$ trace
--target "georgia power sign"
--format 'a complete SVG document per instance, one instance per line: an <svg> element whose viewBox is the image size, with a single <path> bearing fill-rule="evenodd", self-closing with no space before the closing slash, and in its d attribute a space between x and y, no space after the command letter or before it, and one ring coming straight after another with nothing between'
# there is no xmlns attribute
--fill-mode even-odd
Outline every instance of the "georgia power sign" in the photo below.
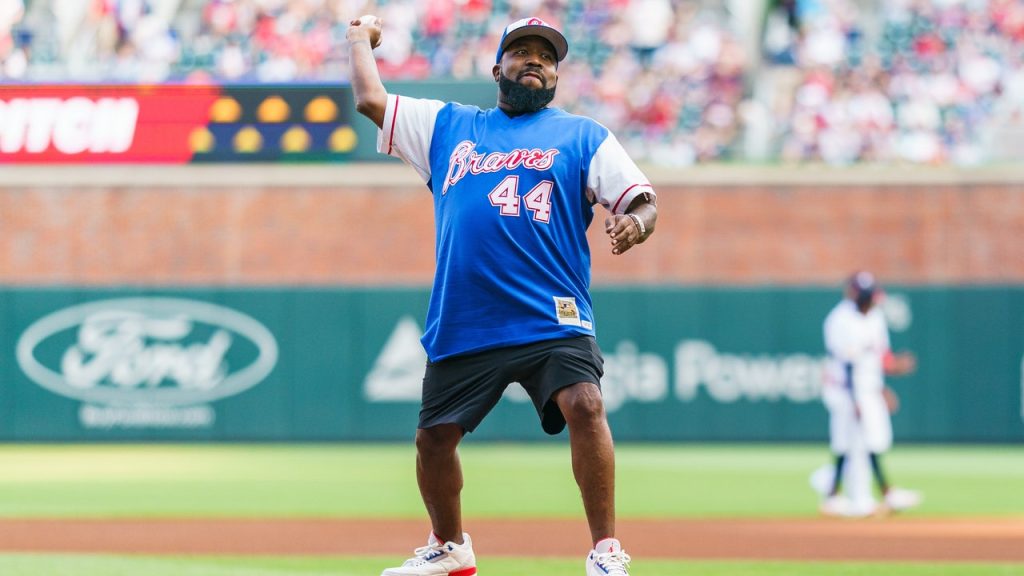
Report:
<svg viewBox="0 0 1024 576"><path fill-rule="evenodd" d="M277 342L269 330L251 317L225 307L195 300L153 297L96 301L59 310L37 320L24 331L17 344L16 357L23 372L36 384L56 394L83 402L79 418L86 428L194 428L211 426L215 417L209 402L236 395L260 383L274 368L278 354Z"/></svg>
<svg viewBox="0 0 1024 576"><path fill-rule="evenodd" d="M666 355L641 350L635 340L621 339L604 351L604 374L601 381L602 393L606 410L613 414L629 403L659 404L674 396L679 402L692 403L702 395L719 404L730 404L738 402L784 402L800 404L819 400L828 358L824 355L799 352L785 354L773 353L733 353L720 350L711 342L698 338L681 338L674 343L674 352ZM414 318L407 316L400 318L363 383L364 396L369 403L419 402L421 398L423 367L427 359L420 342L422 331ZM888 294L881 307L892 332L905 332L914 323L911 304L907 294ZM520 386L506 388L505 397L514 402L530 402L529 397ZM1024 395L1024 359L1022 359L1022 391ZM1022 399L1022 418L1024 418L1024 399Z"/></svg>

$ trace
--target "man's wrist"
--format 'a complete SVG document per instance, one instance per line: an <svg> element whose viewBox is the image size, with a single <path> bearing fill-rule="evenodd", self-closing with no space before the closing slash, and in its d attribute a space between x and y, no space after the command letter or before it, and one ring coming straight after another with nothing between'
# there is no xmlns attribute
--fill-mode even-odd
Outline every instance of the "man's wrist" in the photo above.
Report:
<svg viewBox="0 0 1024 576"><path fill-rule="evenodd" d="M631 218L639 233L640 237L643 237L646 233L646 227L644 223L640 217L636 214L632 213L627 213L627 216Z"/></svg>

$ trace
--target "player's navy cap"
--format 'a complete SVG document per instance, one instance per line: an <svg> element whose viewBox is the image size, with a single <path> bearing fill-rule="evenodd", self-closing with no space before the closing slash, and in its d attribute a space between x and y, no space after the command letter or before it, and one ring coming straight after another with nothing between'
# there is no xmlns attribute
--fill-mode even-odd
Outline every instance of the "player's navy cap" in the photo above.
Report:
<svg viewBox="0 0 1024 576"><path fill-rule="evenodd" d="M528 36L539 36L550 42L555 49L557 62L563 61L568 51L568 43L564 35L558 30L546 22L536 17L532 17L519 20L510 24L506 27L500 40L496 56L496 63L500 61L503 53L510 43L518 39Z"/></svg>
<svg viewBox="0 0 1024 576"><path fill-rule="evenodd" d="M858 271L851 276L849 282L850 287L858 294L873 294L877 288L877 281L872 273L865 271Z"/></svg>

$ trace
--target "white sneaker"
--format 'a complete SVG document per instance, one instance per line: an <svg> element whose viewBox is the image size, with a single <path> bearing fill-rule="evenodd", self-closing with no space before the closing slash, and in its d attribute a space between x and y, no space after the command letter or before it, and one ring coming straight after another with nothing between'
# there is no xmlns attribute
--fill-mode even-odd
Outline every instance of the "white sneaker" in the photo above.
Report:
<svg viewBox="0 0 1024 576"><path fill-rule="evenodd" d="M838 517L849 517L854 516L853 504L848 498L842 495L829 496L820 502L819 511L823 516Z"/></svg>
<svg viewBox="0 0 1024 576"><path fill-rule="evenodd" d="M893 487L885 494L885 504L892 512L898 512L910 509L920 505L923 500L922 494L916 491L898 488Z"/></svg>
<svg viewBox="0 0 1024 576"><path fill-rule="evenodd" d="M414 551L415 556L405 561L401 567L386 569L381 576L471 576L477 574L476 564L471 540L469 534L463 533L464 543L460 545L450 541L441 543L432 531L426 546L418 548Z"/></svg>
<svg viewBox="0 0 1024 576"><path fill-rule="evenodd" d="M832 487L835 474L835 467L830 464L826 464L813 471L808 480L811 487L821 498L826 498Z"/></svg>
<svg viewBox="0 0 1024 576"><path fill-rule="evenodd" d="M586 576L628 576L628 566L631 560L630 556L622 550L620 542L613 538L608 538L598 542L588 556L586 563Z"/></svg>

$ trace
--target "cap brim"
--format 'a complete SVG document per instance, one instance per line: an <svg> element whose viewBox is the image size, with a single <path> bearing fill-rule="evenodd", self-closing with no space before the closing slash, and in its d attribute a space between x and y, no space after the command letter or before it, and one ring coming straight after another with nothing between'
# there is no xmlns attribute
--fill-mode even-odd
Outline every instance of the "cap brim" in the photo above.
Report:
<svg viewBox="0 0 1024 576"><path fill-rule="evenodd" d="M558 31L548 26L538 25L526 25L518 28L507 34L502 42L500 49L502 54L511 43L521 38L529 36L538 36L546 40L551 43L555 50L557 61L561 61L566 57L568 50L568 44L566 38Z"/></svg>

